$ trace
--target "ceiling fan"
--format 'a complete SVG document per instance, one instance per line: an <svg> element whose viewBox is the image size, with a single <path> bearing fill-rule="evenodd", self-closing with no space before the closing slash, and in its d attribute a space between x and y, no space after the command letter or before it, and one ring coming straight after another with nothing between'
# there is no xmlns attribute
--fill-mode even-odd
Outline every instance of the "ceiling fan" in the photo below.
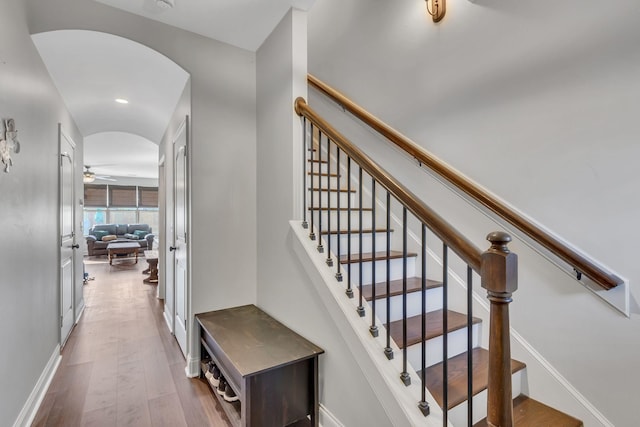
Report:
<svg viewBox="0 0 640 427"><path fill-rule="evenodd" d="M108 181L117 181L117 180L107 175L96 175L94 172L90 171L91 166L87 165L84 166L85 170L83 173L83 183L91 183L95 181L96 179Z"/></svg>

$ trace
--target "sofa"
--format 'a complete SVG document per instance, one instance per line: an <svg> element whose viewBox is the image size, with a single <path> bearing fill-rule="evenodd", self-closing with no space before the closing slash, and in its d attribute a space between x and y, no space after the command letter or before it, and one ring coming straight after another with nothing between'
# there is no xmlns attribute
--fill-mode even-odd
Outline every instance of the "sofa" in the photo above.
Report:
<svg viewBox="0 0 640 427"><path fill-rule="evenodd" d="M148 224L97 224L92 227L86 237L88 252L88 256L107 255L107 248L108 244L116 242L137 242L140 246L142 250L151 250L153 245L154 236L151 228Z"/></svg>

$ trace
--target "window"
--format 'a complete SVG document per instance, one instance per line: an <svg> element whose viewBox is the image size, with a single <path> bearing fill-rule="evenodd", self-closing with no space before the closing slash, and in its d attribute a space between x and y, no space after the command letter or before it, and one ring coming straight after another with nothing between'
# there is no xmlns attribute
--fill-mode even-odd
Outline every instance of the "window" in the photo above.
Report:
<svg viewBox="0 0 640 427"><path fill-rule="evenodd" d="M109 207L137 207L137 187L133 186L115 186L109 185Z"/></svg>
<svg viewBox="0 0 640 427"><path fill-rule="evenodd" d="M86 235L95 224L113 223L118 224L130 224L147 223L156 234L159 230L158 191L157 187L147 187L103 185L84 184L84 205L83 228Z"/></svg>
<svg viewBox="0 0 640 427"><path fill-rule="evenodd" d="M84 184L84 207L107 207L107 185L96 185Z"/></svg>
<svg viewBox="0 0 640 427"><path fill-rule="evenodd" d="M138 187L139 192L139 196L138 200L139 202L138 207L158 207L158 188L156 187L153 188L149 187Z"/></svg>

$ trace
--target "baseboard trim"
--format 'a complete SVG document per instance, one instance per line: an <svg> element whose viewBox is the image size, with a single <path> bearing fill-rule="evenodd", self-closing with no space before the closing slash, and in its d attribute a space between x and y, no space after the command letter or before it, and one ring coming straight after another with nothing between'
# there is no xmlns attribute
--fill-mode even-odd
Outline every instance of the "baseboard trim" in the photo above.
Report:
<svg viewBox="0 0 640 427"><path fill-rule="evenodd" d="M60 345L57 344L50 358L20 413L14 423L12 427L27 427L31 425L34 419L62 359L60 352Z"/></svg>
<svg viewBox="0 0 640 427"><path fill-rule="evenodd" d="M613 423L608 420L594 405L571 384L560 372L555 369L551 363L547 360L527 341L519 334L515 330L511 329L511 334L514 339L540 363L540 364L561 386L565 388L570 395L581 405L599 422L606 427L615 427Z"/></svg>
<svg viewBox="0 0 640 427"><path fill-rule="evenodd" d="M174 332L172 328L170 316L165 309L164 311L163 309L163 316L167 325L168 328L171 334Z"/></svg>
<svg viewBox="0 0 640 427"><path fill-rule="evenodd" d="M510 332L513 339L545 370L549 376L559 383L559 384L581 407L604 427L615 427L613 423L611 422L576 388L540 353L521 335L511 326ZM488 314L490 310L489 303L474 291L473 295L474 301L484 309ZM467 287L466 281L461 278L458 274L449 268L449 276L460 286L466 291ZM428 254L442 267L442 260L437 254L429 249L427 249ZM556 408L561 410L564 408Z"/></svg>
<svg viewBox="0 0 640 427"><path fill-rule="evenodd" d="M186 359L187 359L187 364L185 368L185 373L187 377L192 378L198 377L200 374L200 358L195 358L190 355L188 355Z"/></svg>
<svg viewBox="0 0 640 427"><path fill-rule="evenodd" d="M322 427L344 427L342 423L323 405L321 403L319 406L319 425Z"/></svg>
<svg viewBox="0 0 640 427"><path fill-rule="evenodd" d="M75 320L75 324L78 324L84 312L86 305L84 304L84 300L82 300L82 304L80 309L77 315Z"/></svg>

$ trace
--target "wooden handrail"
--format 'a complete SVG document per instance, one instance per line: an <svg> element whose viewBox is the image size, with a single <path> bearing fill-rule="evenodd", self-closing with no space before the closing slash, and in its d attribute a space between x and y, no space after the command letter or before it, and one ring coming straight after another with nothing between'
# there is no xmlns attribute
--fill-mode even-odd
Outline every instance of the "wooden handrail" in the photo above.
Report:
<svg viewBox="0 0 640 427"><path fill-rule="evenodd" d="M295 102L295 110L298 115L306 117L338 146L365 171L407 208L420 221L429 227L435 235L439 238L476 272L480 275L482 251L459 233L442 218L405 187L395 180L381 167L360 150L309 106L303 98L297 98Z"/></svg>
<svg viewBox="0 0 640 427"><path fill-rule="evenodd" d="M460 190L512 225L571 266L578 272L588 277L605 290L609 290L623 283L622 279L614 274L602 268L519 214L502 202L451 167L434 156L426 150L374 116L341 93L327 85L312 75L308 75L308 82L313 87L338 103L356 117L375 130L409 155L432 170Z"/></svg>

